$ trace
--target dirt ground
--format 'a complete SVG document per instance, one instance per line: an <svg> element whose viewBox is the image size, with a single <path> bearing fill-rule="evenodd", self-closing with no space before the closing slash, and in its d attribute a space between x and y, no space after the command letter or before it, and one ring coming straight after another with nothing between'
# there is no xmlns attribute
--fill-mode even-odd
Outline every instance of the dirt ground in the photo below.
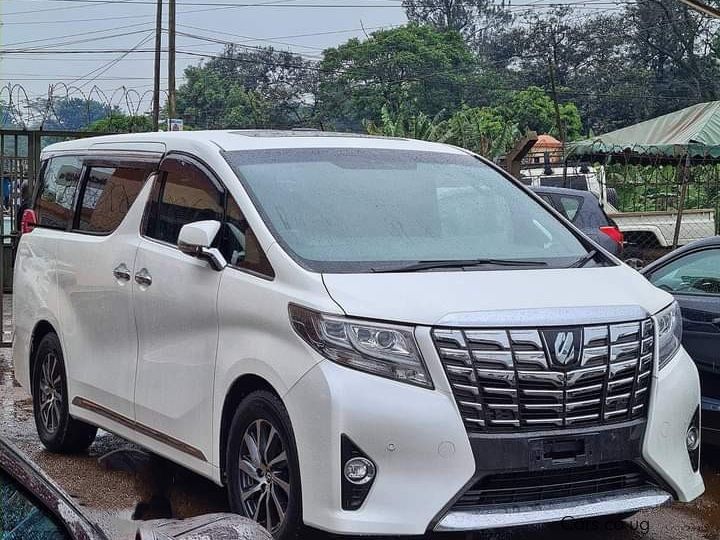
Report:
<svg viewBox="0 0 720 540"><path fill-rule="evenodd" d="M36 436L30 397L16 383L13 374L10 349L1 349L0 354L0 435L9 440L36 463L83 507L90 518L99 523L112 538L124 538L137 528L133 521L168 517L185 518L212 512L227 511L225 491L210 482L163 459L144 453L137 447L114 435L101 432L87 454L69 457L53 455L43 449ZM720 449L705 448L703 458L703 473L707 490L704 496L690 504L680 504L641 513L619 524L614 522L599 522L570 529L559 525L537 526L472 534L428 536L435 540L468 539L539 540L560 540L580 538L584 540L615 539L619 540L646 539L651 540L720 539ZM304 533L305 540L338 538L315 531Z"/></svg>

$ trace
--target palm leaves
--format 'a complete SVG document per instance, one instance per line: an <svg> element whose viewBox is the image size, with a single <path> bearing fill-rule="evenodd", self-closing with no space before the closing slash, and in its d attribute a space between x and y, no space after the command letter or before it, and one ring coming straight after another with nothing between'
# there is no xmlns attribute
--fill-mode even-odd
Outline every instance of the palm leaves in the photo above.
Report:
<svg viewBox="0 0 720 540"><path fill-rule="evenodd" d="M487 107L476 108L464 107L445 120L441 120L444 110L433 118L423 113L411 114L405 111L393 113L385 105L382 109L379 125L373 122L366 122L365 126L368 133L374 135L408 138L452 144L472 151L489 158L497 158L512 148L521 135L516 125L506 121L495 109Z"/></svg>

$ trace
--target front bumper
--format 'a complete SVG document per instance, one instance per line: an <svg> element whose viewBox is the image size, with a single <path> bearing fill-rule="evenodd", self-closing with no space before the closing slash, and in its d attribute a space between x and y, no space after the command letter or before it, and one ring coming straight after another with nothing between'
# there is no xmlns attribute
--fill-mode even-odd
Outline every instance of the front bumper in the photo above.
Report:
<svg viewBox="0 0 720 540"><path fill-rule="evenodd" d="M459 510L448 512L433 529L438 532L454 532L509 527L567 520L592 518L626 513L669 504L672 500L672 496L663 490L652 488L643 488L605 496L568 498L564 500L530 505L517 505L510 507L496 507L485 509Z"/></svg>
<svg viewBox="0 0 720 540"><path fill-rule="evenodd" d="M522 433L515 435L510 452L505 439L489 436L480 448L467 434L429 334L420 328L416 336L436 388L429 390L355 371L324 360L312 369L284 397L295 431L301 471L304 523L336 534L387 535L421 535L430 530L472 530L556 521L569 517L590 517L627 512L664 504L673 498L689 502L705 491L701 476L692 470L685 444L685 432L700 402L698 374L688 355L682 349L661 373L653 378L648 420L628 426L622 434L621 425L603 428L611 444L601 446L608 460L633 460L648 472L656 487L640 486L606 495L584 496L537 504L506 504L460 510L453 504L476 482L480 474L505 473L510 468L529 467L528 440L544 434ZM342 511L340 441L344 433L377 464L377 477L363 505L357 511Z"/></svg>

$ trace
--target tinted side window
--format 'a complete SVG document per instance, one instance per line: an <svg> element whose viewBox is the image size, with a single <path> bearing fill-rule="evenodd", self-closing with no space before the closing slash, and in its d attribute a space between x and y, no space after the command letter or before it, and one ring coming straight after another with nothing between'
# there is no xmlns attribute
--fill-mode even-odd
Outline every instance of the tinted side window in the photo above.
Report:
<svg viewBox="0 0 720 540"><path fill-rule="evenodd" d="M209 178L197 167L187 162L173 160L163 164L163 183L161 187L157 204L151 204L151 214L146 233L149 237L175 245L177 241L181 227L188 223L205 220L213 220L222 221L223 213L223 194Z"/></svg>
<svg viewBox="0 0 720 540"><path fill-rule="evenodd" d="M73 207L82 168L82 163L78 157L62 157L51 158L46 167L36 202L35 208L39 226L65 229L73 217Z"/></svg>
<svg viewBox="0 0 720 540"><path fill-rule="evenodd" d="M50 513L26 495L24 491L9 477L2 471L0 471L0 538L17 539L63 540L70 537L56 521Z"/></svg>
<svg viewBox="0 0 720 540"><path fill-rule="evenodd" d="M122 221L141 190L149 169L117 167L91 167L88 172L87 179L84 187L78 230L98 233L109 233L115 230Z"/></svg>
<svg viewBox="0 0 720 540"><path fill-rule="evenodd" d="M703 251L692 253L679 258L656 271L649 278L654 285L676 294L694 294L720 296L720 249L708 249Z"/></svg>
<svg viewBox="0 0 720 540"><path fill-rule="evenodd" d="M228 195L226 218L221 233L218 248L230 265L250 270L267 276L274 277L274 272L262 249L259 244L255 235L245 219L239 207L233 198Z"/></svg>
<svg viewBox="0 0 720 540"><path fill-rule="evenodd" d="M559 198L560 204L564 213L570 221L574 221L577 216L579 210L582 205L582 199L577 197L564 196L560 195Z"/></svg>

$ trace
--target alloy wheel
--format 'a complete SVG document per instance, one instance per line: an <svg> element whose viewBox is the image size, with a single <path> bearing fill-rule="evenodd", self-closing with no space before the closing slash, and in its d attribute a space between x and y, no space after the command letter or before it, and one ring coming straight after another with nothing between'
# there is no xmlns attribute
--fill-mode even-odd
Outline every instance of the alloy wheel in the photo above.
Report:
<svg viewBox="0 0 720 540"><path fill-rule="evenodd" d="M39 385L40 394L39 398L40 410L40 418L46 431L50 434L55 433L58 429L60 422L64 397L63 392L59 361L57 355L53 352L48 352L42 361Z"/></svg>
<svg viewBox="0 0 720 540"><path fill-rule="evenodd" d="M290 476L286 448L277 430L268 420L258 419L251 423L246 429L242 440L239 459L241 504L246 515L262 525L273 535L282 525L289 506L290 488Z"/></svg>

